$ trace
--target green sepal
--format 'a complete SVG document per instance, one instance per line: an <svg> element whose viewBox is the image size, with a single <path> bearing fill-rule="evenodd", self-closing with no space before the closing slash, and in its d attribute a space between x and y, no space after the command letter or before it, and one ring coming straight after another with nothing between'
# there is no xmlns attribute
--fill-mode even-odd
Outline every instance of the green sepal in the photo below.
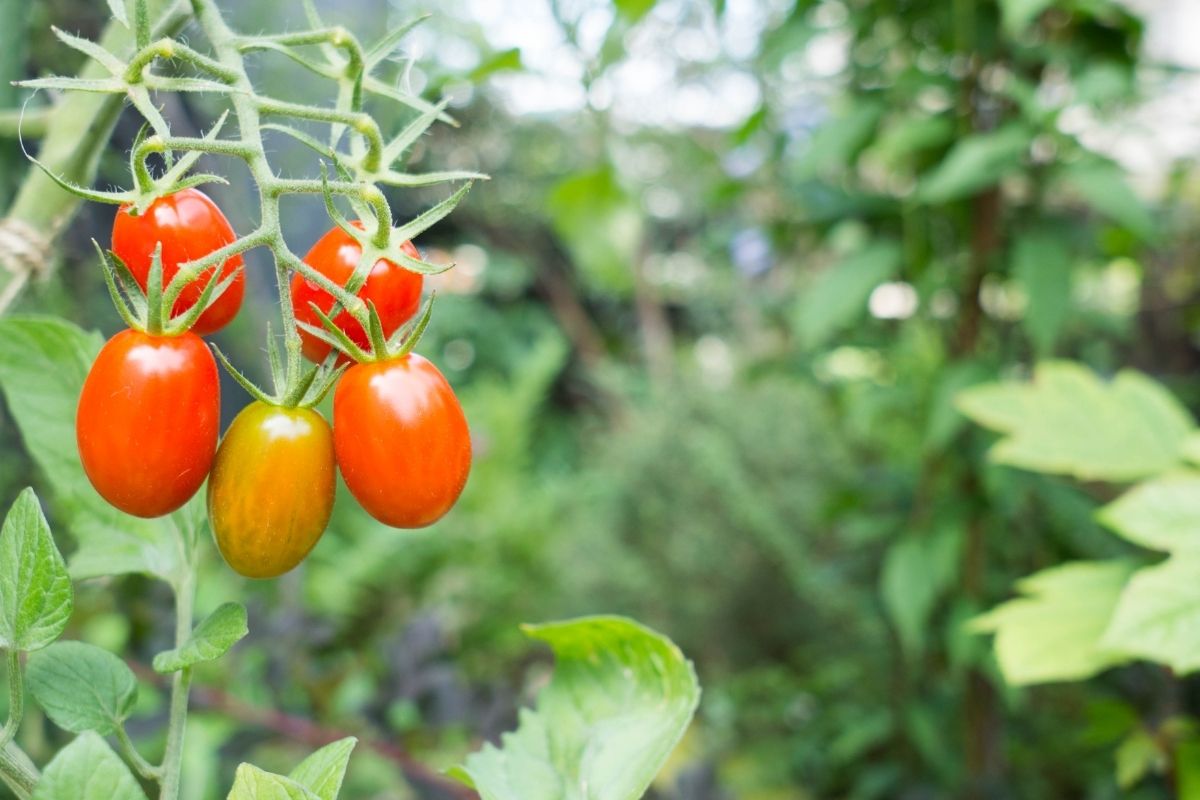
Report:
<svg viewBox="0 0 1200 800"><path fill-rule="evenodd" d="M399 187L422 187L443 183L461 181L490 180L490 176L486 174L472 171L442 171L423 173L405 173L389 170L372 176L377 183Z"/></svg>
<svg viewBox="0 0 1200 800"><path fill-rule="evenodd" d="M360 362L370 360L369 354L361 348L335 323L331 317L314 303L310 302L310 307L321 322L323 327L319 327L304 323L297 323L305 330L335 348L340 350L356 361Z"/></svg>
<svg viewBox="0 0 1200 800"><path fill-rule="evenodd" d="M170 319L170 309L163 309L163 271L161 255L162 243L158 242L155 246L147 279L146 300L147 304L146 325L146 332L152 335L162 335L164 323Z"/></svg>
<svg viewBox="0 0 1200 800"><path fill-rule="evenodd" d="M223 264L218 267L213 267L210 275L201 294L194 304L185 312L170 322L166 331L168 335L177 335L191 329L199 318L201 314L220 298L236 280L244 267L238 267L231 274L222 276Z"/></svg>
<svg viewBox="0 0 1200 800"><path fill-rule="evenodd" d="M97 43L69 34L55 26L51 26L51 30L58 39L69 47L86 55L103 66L114 76L120 76L127 66L114 54L110 52Z"/></svg>
<svg viewBox="0 0 1200 800"><path fill-rule="evenodd" d="M264 392L232 364L216 344L210 342L210 346L222 366L239 385L254 399L270 405L275 405L275 399Z"/></svg>
<svg viewBox="0 0 1200 800"><path fill-rule="evenodd" d="M448 105L451 99L447 96L409 124L390 142L385 146L382 156L382 164L385 168L389 167L399 159L404 153L439 117L441 113Z"/></svg>
<svg viewBox="0 0 1200 800"><path fill-rule="evenodd" d="M367 51L364 56L364 70L369 73L392 53L403 37L430 18L433 14L425 13L407 22L388 32Z"/></svg>
<svg viewBox="0 0 1200 800"><path fill-rule="evenodd" d="M144 299L138 294L130 296L128 287L123 286L118 289L118 278L108 256L102 249L96 240L92 239L93 244L100 259L103 278L114 305L122 319L129 328L136 329L142 329L144 325ZM143 306L139 307L134 303L133 297L143 300ZM114 253L113 258L117 259Z"/></svg>
<svg viewBox="0 0 1200 800"><path fill-rule="evenodd" d="M431 319L432 311L437 292L433 292L426 303L423 313L409 331L402 336L402 344L393 357L403 357L411 353L425 332ZM405 329L401 329L400 334ZM389 346L393 345L389 341Z"/></svg>
<svg viewBox="0 0 1200 800"><path fill-rule="evenodd" d="M450 214L466 195L474 183L468 182L450 196L408 222L393 230L393 236L402 240L412 239L419 235Z"/></svg>

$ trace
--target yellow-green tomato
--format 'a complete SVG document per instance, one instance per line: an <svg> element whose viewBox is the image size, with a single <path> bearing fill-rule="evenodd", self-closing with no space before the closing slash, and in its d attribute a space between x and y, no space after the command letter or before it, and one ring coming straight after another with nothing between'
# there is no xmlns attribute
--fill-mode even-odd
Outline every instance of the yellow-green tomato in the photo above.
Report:
<svg viewBox="0 0 1200 800"><path fill-rule="evenodd" d="M314 547L328 524L334 502L336 469L331 427L319 413L311 409L275 407L255 400L237 415L219 446L208 484L208 512L217 546L228 565L237 572L251 578L272 578L287 572L300 563Z"/></svg>

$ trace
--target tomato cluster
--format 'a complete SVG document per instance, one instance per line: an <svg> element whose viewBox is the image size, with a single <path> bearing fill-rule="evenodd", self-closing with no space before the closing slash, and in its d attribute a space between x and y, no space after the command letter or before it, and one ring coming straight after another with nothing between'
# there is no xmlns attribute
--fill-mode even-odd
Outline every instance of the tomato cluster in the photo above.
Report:
<svg viewBox="0 0 1200 800"><path fill-rule="evenodd" d="M134 516L157 517L180 508L208 478L208 512L217 546L230 567L247 577L270 578L291 570L312 550L331 517L338 466L351 493L371 516L390 526L408 528L428 526L449 511L465 486L472 457L467 421L452 388L435 365L413 353L351 365L335 387L333 428L316 410L253 402L238 414L219 443L219 385L216 361L200 336L222 329L238 312L244 295L241 256L233 256L219 266L220 277L235 276L224 292L201 313L192 330L170 337L127 328L103 346L84 382L75 427L81 462L93 486L111 505ZM145 291L155 250L161 244L162 281L168 284L183 262L198 259L236 240L233 228L213 201L196 189L187 189L156 199L141 215L121 207L114 222L112 250ZM357 294L376 308L386 336L413 318L420 304L422 276L381 258ZM304 258L305 263L340 286L346 284L362 252L354 238L335 226ZM292 284L293 309L298 322L316 322L313 305L328 313L335 298L297 273ZM169 313L176 317L194 306L217 266L188 284ZM351 315L342 311L333 321L354 342L366 350L367 334ZM320 364L331 346L301 329L304 356ZM407 242L404 251L416 259L418 251Z"/></svg>

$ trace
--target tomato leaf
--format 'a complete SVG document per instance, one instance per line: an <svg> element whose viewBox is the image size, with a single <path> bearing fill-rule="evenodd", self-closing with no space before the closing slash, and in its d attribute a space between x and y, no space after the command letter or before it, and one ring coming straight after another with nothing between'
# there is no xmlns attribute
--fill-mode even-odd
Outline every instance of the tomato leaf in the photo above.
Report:
<svg viewBox="0 0 1200 800"><path fill-rule="evenodd" d="M1120 595L1135 567L1130 561L1115 560L1098 562L1074 562L1039 572L1018 582L1017 587L1022 596L1004 603L970 622L975 632L996 634L995 649L1001 671L1009 684L1018 685L1082 679L1129 659L1122 649L1112 647L1105 635Z"/></svg>
<svg viewBox="0 0 1200 800"><path fill-rule="evenodd" d="M55 544L36 496L30 487L20 494L5 518L0 535L0 647L28 651L45 647L59 637L65 627L73 607L73 591L64 561Z"/></svg>
<svg viewBox="0 0 1200 800"><path fill-rule="evenodd" d="M157 654L153 662L154 671L164 674L172 673L199 663L215 660L222 656L248 633L246 608L239 603L230 602L220 606L198 625L187 642L180 647Z"/></svg>
<svg viewBox="0 0 1200 800"><path fill-rule="evenodd" d="M144 800L146 796L124 763L98 734L89 731L82 734L56 755L46 768L32 796L33 800Z"/></svg>
<svg viewBox="0 0 1200 800"><path fill-rule="evenodd" d="M1023 288L1028 299L1028 306L1021 322L1038 352L1043 355L1051 352L1070 308L1071 280L1072 276L1070 254L1062 237L1045 230L1024 235L1018 239L1012 256L1014 276Z"/></svg>
<svg viewBox="0 0 1200 800"><path fill-rule="evenodd" d="M27 679L30 692L52 721L63 729L76 733L93 730L103 735L111 734L132 712L137 694L137 680L125 662L106 650L83 642L65 641L54 644L29 658L27 666Z"/></svg>
<svg viewBox="0 0 1200 800"><path fill-rule="evenodd" d="M355 737L347 737L325 746L311 754L292 771L288 777L309 790L321 800L335 800L339 794L351 754L357 742Z"/></svg>
<svg viewBox="0 0 1200 800"><path fill-rule="evenodd" d="M698 703L700 690L691 664L670 640L628 619L617 617L592 617L525 628L526 634L549 643L556 654L556 669L550 684L541 692L536 711L524 710L517 730L504 736L501 749L488 744L449 774L478 789L483 800L525 800L576 796L584 786L589 800L635 800L642 797L653 778L686 729Z"/></svg>
<svg viewBox="0 0 1200 800"><path fill-rule="evenodd" d="M292 779L267 772L249 764L243 763L237 769L234 784L226 800L322 800L319 796Z"/></svg>
<svg viewBox="0 0 1200 800"><path fill-rule="evenodd" d="M76 406L85 377L102 343L100 337L55 317L11 316L0 319L0 386L32 459L47 479L52 491L55 511L66 519L67 528L79 546L69 559L70 573L76 579L130 573L145 573L169 580L179 569L178 529L186 525L192 511L186 507L167 518L149 521L128 516L106 503L89 484L78 455L74 426Z"/></svg>
<svg viewBox="0 0 1200 800"><path fill-rule="evenodd" d="M1122 371L1110 382L1102 382L1094 372L1071 362L1051 361L1039 363L1032 382L1013 381L980 385L960 393L956 405L970 419L1005 435L990 451L992 461L1035 471L1071 475L1083 480L1129 481L1169 469L1182 460L1184 443L1195 426L1187 413L1164 387L1136 371Z"/></svg>

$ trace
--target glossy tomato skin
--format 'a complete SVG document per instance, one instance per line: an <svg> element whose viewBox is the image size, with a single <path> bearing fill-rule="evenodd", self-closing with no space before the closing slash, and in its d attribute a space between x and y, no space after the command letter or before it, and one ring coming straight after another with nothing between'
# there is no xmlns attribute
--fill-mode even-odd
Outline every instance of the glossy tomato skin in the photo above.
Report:
<svg viewBox="0 0 1200 800"><path fill-rule="evenodd" d="M140 216L132 216L127 206L121 208L115 217L112 236L112 250L125 264L145 291L155 246L162 241L163 286L167 286L178 270L179 264L202 257L234 241L236 234L225 216L208 196L193 187L156 199ZM239 271L233 282L217 300L201 315L192 329L197 335L207 335L220 329L232 320L240 308L244 293L244 275ZM197 301L212 273L211 268L184 288L172 310L172 317L182 314ZM236 255L225 261L221 268L222 280L243 265L241 255Z"/></svg>
<svg viewBox="0 0 1200 800"><path fill-rule="evenodd" d="M195 494L209 473L217 443L219 424L219 383L215 360L203 340L191 332L172 337L152 336L141 331L125 330L105 343L86 377L77 408L76 429L79 454L87 476L100 495L120 510L139 517L157 517L179 508Z"/></svg>
<svg viewBox="0 0 1200 800"><path fill-rule="evenodd" d="M347 487L362 506L376 519L395 528L419 528L433 523L451 509L466 484L471 462L471 443L465 415L447 380L431 362L412 353L391 361L356 364L340 380L334 396L334 440L336 456Z"/></svg>
<svg viewBox="0 0 1200 800"><path fill-rule="evenodd" d="M217 452L207 492L209 518L217 545L227 564L241 575L253 578L273 578L291 570L307 556L326 529L333 508L336 478L332 431L323 417L312 409L282 408L255 401L241 411L231 424Z"/></svg>
<svg viewBox="0 0 1200 800"><path fill-rule="evenodd" d="M381 258L372 267L366 281L357 294L364 300L374 303L380 317L385 335L389 336L415 315L419 308L424 276ZM335 227L315 243L303 261L339 285L344 286L355 270L362 251L360 245L340 227ZM334 304L333 296L296 273L291 285L293 309L296 320L321 328L321 322L308 304L314 303L326 313ZM361 348L369 350L367 336L361 325L344 309L334 318L334 322ZM301 329L304 356L315 363L323 362L331 346ZM414 258L419 258L419 253L410 241L402 245L403 252ZM362 227L361 223L355 222L356 227Z"/></svg>

